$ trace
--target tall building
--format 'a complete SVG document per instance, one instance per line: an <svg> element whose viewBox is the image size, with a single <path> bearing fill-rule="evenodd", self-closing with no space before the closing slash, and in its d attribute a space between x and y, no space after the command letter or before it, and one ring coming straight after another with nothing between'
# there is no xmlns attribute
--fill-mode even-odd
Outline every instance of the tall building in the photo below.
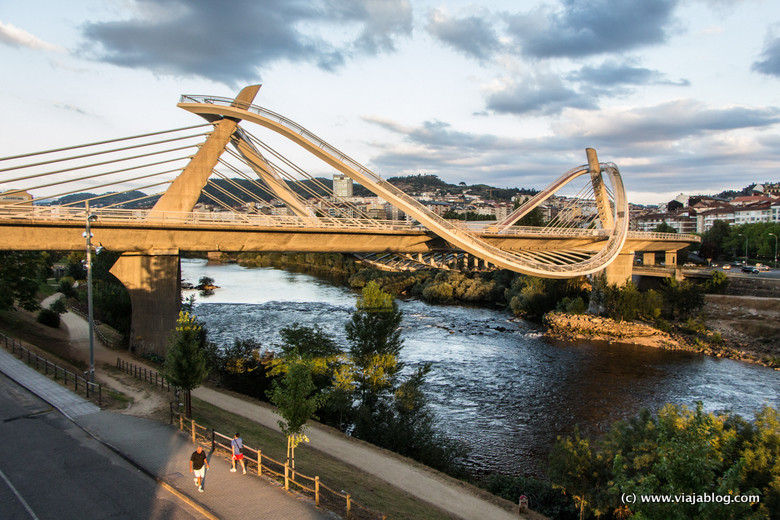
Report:
<svg viewBox="0 0 780 520"><path fill-rule="evenodd" d="M341 174L333 174L333 191L335 196L340 197L353 197L353 182L351 178L345 175Z"/></svg>

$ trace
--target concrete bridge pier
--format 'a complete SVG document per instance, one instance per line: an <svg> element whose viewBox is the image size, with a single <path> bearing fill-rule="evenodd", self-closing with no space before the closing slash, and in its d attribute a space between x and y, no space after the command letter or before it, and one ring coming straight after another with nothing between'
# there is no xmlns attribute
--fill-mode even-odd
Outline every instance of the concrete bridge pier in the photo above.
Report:
<svg viewBox="0 0 780 520"><path fill-rule="evenodd" d="M634 259L634 252L621 252L604 270L607 284L621 286L632 279Z"/></svg>
<svg viewBox="0 0 780 520"><path fill-rule="evenodd" d="M178 249L173 251L146 253L124 253L111 268L111 273L119 279L129 292L132 308L129 348L136 353L153 353L162 357L166 355L168 337L175 328L181 304L181 292L180 261Z"/></svg>

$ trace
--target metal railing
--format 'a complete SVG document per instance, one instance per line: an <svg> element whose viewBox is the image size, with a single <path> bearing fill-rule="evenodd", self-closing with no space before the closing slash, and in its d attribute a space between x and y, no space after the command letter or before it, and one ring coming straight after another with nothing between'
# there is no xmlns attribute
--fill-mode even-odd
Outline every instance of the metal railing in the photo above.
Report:
<svg viewBox="0 0 780 520"><path fill-rule="evenodd" d="M27 365L48 376L50 373L55 381L62 378L64 386L68 387L69 382L73 384L74 392L78 394L81 389L87 399L97 399L98 406L102 406L102 388L101 384L91 382L83 376L68 370L54 363L23 346L22 342L13 338L9 338L7 335L0 333L0 342L4 343L5 348L13 354L18 356L20 360L26 361Z"/></svg>
<svg viewBox="0 0 780 520"><path fill-rule="evenodd" d="M245 227L259 227L284 229L295 228L321 228L337 230L346 229L379 230L424 231L425 227L405 221L369 219L345 219L330 217L305 218L295 216L247 214L231 212L156 212L154 218L149 218L150 210L110 209L91 208L89 213L97 216L97 224L123 223L202 226L211 225L223 225ZM57 206L0 206L0 219L35 221L77 222L82 225L86 217L85 209ZM512 226L503 230L501 234L512 235L576 237L583 238L608 238L610 231L601 229L565 228L547 229L539 227ZM694 235L630 231L627 237L638 239L701 241L699 236ZM462 221L452 221L444 220L454 227L463 228L464 232L489 234L498 232L498 228L488 223L481 227L466 226Z"/></svg>
<svg viewBox="0 0 780 520"><path fill-rule="evenodd" d="M355 501L349 493L337 491L323 484L318 476L308 476L292 468L289 463L278 461L263 453L260 447L256 449L244 444L243 451L245 455L244 460L248 472L276 480L288 491L292 489L314 500L316 506L344 515L347 520L386 520L388 515L373 511ZM231 442L232 438L213 429L196 423L195 419L188 419L171 404L170 409L170 424L178 424L179 429L190 437L193 443L209 446L211 450L228 456L232 454Z"/></svg>
<svg viewBox="0 0 780 520"><path fill-rule="evenodd" d="M125 361L118 357L117 359L116 368L129 375L160 387L162 390L170 391L175 388L162 374L157 371Z"/></svg>

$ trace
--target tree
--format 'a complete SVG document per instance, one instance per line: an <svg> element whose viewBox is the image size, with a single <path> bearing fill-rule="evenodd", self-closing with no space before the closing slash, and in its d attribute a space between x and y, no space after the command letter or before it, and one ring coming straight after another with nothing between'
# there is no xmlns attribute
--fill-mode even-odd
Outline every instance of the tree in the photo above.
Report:
<svg viewBox="0 0 780 520"><path fill-rule="evenodd" d="M347 338L350 344L349 353L356 370L355 379L362 404L370 408L382 392L386 392L394 386L398 372L404 367L399 360L399 354L403 343L400 336L400 324L403 316L392 295L381 290L377 282L371 281L363 289L350 322L346 323Z"/></svg>
<svg viewBox="0 0 780 520"><path fill-rule="evenodd" d="M163 367L163 374L170 383L185 392L185 415L190 418L192 414L191 403L191 391L202 383L209 371L207 365L205 353L201 347L202 328L195 318L185 312L180 312L175 331L169 339L169 344L165 361Z"/></svg>
<svg viewBox="0 0 780 520"><path fill-rule="evenodd" d="M660 233L677 233L677 230L666 222L663 222L659 224L654 228L653 232Z"/></svg>
<svg viewBox="0 0 780 520"><path fill-rule="evenodd" d="M689 317L703 307L705 301L704 296L704 289L699 285L689 280L685 280L681 282L672 277L665 278L661 288L661 292L664 298L665 305L669 310L670 315L673 319L676 315L678 319L683 320Z"/></svg>
<svg viewBox="0 0 780 520"><path fill-rule="evenodd" d="M554 487L559 488L572 497L579 510L579 519L584 520L586 510L591 509L601 512L596 505L597 493L605 480L603 468L598 467L600 462L592 451L591 442L580 434L579 430L575 428L574 437L559 438L550 453L549 460L549 475Z"/></svg>
<svg viewBox="0 0 780 520"><path fill-rule="evenodd" d="M532 226L539 227L544 226L545 223L543 214L540 207L535 207L528 213L518 220L515 225L520 226Z"/></svg>
<svg viewBox="0 0 780 520"><path fill-rule="evenodd" d="M37 252L0 251L0 310L14 309L15 303L25 310L32 311L37 310L39 306L36 297L38 286L44 275L46 264L46 260L42 254Z"/></svg>
<svg viewBox="0 0 780 520"><path fill-rule="evenodd" d="M287 438L287 460L293 471L295 467L294 460L294 450L301 441L309 442L305 435L306 424L309 419L315 418L314 413L324 402L326 398L325 394L315 392L316 388L312 378L312 372L311 361L304 359L293 352L287 356L286 372L279 381L274 381L272 388L267 394L271 403L275 405L283 419L277 422Z"/></svg>

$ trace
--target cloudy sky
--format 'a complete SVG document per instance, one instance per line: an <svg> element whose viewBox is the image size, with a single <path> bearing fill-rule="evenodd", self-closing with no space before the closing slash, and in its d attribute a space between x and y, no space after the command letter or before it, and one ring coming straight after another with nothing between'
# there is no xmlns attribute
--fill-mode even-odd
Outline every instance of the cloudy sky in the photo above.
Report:
<svg viewBox="0 0 780 520"><path fill-rule="evenodd" d="M31 0L0 3L0 88L4 117L0 157L199 123L199 117L175 107L180 94L234 95L246 84L263 83L255 103L294 120L384 177L428 172L447 181L542 189L570 168L586 163L584 148L596 148L600 159L619 165L632 203L666 202L679 193L709 193L780 179L780 3L776 0L571 0L474 2L447 0L83 0L69 2ZM312 174L333 174L325 165L307 166Z"/></svg>

